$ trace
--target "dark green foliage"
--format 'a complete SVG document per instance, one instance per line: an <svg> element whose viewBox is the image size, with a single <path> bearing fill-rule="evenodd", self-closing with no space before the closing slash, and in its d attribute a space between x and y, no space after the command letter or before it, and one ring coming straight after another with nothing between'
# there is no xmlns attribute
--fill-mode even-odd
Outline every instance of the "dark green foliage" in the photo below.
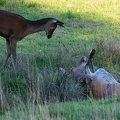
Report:
<svg viewBox="0 0 120 120"><path fill-rule="evenodd" d="M0 0L0 6L5 6L6 4L6 0Z"/></svg>

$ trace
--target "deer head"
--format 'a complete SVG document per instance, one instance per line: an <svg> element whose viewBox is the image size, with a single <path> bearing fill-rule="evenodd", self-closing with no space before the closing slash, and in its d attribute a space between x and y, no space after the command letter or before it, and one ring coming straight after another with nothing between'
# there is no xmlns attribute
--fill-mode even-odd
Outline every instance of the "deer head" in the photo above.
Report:
<svg viewBox="0 0 120 120"><path fill-rule="evenodd" d="M53 33L57 26L58 25L62 27L65 27L63 25L64 23L59 21L55 19L52 20L46 24L46 26L45 31L48 39L50 39L51 38Z"/></svg>
<svg viewBox="0 0 120 120"><path fill-rule="evenodd" d="M92 63L92 60L95 53L95 50L94 49L90 52L89 57L88 59L86 56L84 56L82 57L79 62L77 66L72 68L73 69L69 72L67 72L64 68L60 68L61 71L68 76L73 78L76 82L82 83L86 82L85 79L87 74L90 74L89 68L89 64Z"/></svg>

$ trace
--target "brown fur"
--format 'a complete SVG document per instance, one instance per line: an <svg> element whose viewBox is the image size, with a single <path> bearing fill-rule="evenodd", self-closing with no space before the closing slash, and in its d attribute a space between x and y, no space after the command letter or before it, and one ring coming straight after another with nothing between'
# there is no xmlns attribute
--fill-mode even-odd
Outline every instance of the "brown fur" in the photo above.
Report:
<svg viewBox="0 0 120 120"><path fill-rule="evenodd" d="M120 83L115 83L111 85L106 91L105 98L111 97L115 97L114 98L119 96L120 98Z"/></svg>
<svg viewBox="0 0 120 120"><path fill-rule="evenodd" d="M91 74L87 74L86 77L86 84L89 91L91 97L93 97L97 99L105 98L114 97L120 96L120 83L119 83L116 81L115 80L109 73L107 75L107 72L103 69L99 68L101 69L98 69L95 73ZM90 68L85 68L88 69Z"/></svg>
<svg viewBox="0 0 120 120"><path fill-rule="evenodd" d="M109 83L105 83L107 82L103 80L96 80L92 81L92 79L88 84L87 82L87 86L89 90L90 94L90 96L95 98L98 99L105 98L107 93L106 92L107 88L111 85ZM90 79L90 78L89 77L89 79Z"/></svg>

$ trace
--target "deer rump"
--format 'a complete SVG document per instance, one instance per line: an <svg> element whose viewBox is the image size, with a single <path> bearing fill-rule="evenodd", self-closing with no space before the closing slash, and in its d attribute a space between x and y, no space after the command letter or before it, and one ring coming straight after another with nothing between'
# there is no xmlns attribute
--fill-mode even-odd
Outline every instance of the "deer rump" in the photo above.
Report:
<svg viewBox="0 0 120 120"><path fill-rule="evenodd" d="M118 95L119 91L118 93L118 87L116 87L120 85L119 84L116 80L112 75L102 68L99 68L98 70L93 73L89 74L87 74L86 81L86 83L89 93L90 96L95 98L98 99L104 98L113 97L117 95ZM120 90L120 87L119 88Z"/></svg>

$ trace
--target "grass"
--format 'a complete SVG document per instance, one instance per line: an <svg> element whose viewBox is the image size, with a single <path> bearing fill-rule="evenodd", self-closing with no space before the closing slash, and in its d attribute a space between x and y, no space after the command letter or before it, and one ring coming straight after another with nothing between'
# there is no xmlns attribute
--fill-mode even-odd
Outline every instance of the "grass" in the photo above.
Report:
<svg viewBox="0 0 120 120"><path fill-rule="evenodd" d="M92 119L99 120L108 120L106 119L112 120L116 120L120 118L119 111L120 111L119 106L120 106L119 101L119 99L111 99L107 101L103 100L96 101L92 99L91 100L83 101L78 101L63 103L57 103L49 105L43 105L45 106L40 105L30 104L29 103L25 105L22 103L20 104L22 105L13 109L9 112L7 112L2 116L1 117L2 120L11 120L15 119L19 120L23 119L28 120L65 120L94 120Z"/></svg>
<svg viewBox="0 0 120 120"><path fill-rule="evenodd" d="M63 67L69 70L78 63L79 59L84 55L88 55L91 49L95 48L97 52L95 56L94 62L97 67L103 67L111 73L119 81L120 74L119 55L120 55L119 51L120 25L119 26L120 18L120 13L119 8L120 4L119 0L98 0L100 1L92 0L70 0L72 1L64 0L20 0L19 1L13 0L9 1L3 0L0 1L0 9L6 10L12 12L17 13L23 16L28 19L34 20L43 18L48 17L53 17L59 20L64 22L65 29L58 26L50 40L47 39L44 32L33 34L26 37L21 41L17 45L17 71L15 74L10 59L5 69L0 72L0 113L1 111L0 118L2 120L19 120L23 119L28 120L47 120L51 119L56 120L84 120L91 119L99 120L103 119L115 120L120 119L119 112L119 97L115 100L111 100L105 101L106 100L95 101L94 99L84 100L84 89L69 78L60 73L59 67ZM6 49L5 42L4 38L0 38L0 66L3 62L6 54Z"/></svg>

